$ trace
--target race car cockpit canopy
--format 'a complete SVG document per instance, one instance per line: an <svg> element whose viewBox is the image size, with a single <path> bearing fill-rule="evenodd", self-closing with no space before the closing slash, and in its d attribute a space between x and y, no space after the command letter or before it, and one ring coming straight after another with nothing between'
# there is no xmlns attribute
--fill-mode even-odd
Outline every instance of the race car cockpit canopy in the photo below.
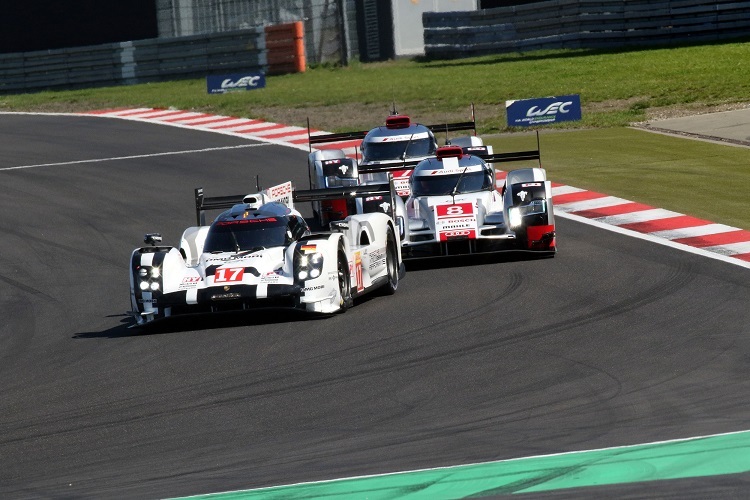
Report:
<svg viewBox="0 0 750 500"><path fill-rule="evenodd" d="M425 159L417 165L411 178L411 195L415 197L424 196L437 196L467 193L492 190L494 185L493 168L485 163L480 157L461 153L461 148L455 147L438 148L436 157Z"/></svg>
<svg viewBox="0 0 750 500"><path fill-rule="evenodd" d="M386 125L371 129L364 138L361 146L363 162L372 162L402 160L413 158L417 158L434 155L437 147L437 143L433 133L428 127L415 123L411 123L409 117L402 115L395 115L387 118Z"/></svg>
<svg viewBox="0 0 750 500"><path fill-rule="evenodd" d="M236 205L231 209L219 215L209 228L204 247L204 252L208 253L252 251L267 248L285 246L289 245L292 241L309 232L309 228L303 218L295 214L290 214L288 208L284 214L280 207L287 208L278 203L270 203L255 210L246 205ZM268 205L280 205L278 209L274 209Z"/></svg>

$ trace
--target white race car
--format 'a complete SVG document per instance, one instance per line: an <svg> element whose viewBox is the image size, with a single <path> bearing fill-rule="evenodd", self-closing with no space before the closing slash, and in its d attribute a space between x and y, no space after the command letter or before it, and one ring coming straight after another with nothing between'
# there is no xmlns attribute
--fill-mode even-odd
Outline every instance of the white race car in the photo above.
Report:
<svg viewBox="0 0 750 500"><path fill-rule="evenodd" d="M305 220L293 205L293 201L314 201L332 197L374 197L387 200L396 196L392 184L319 192L293 190L290 182L257 193L242 196L204 197L202 188L196 189L197 226L187 228L182 235L179 247L159 246L162 237L157 233L147 234L144 241L152 245L136 249L132 252L130 267L130 294L135 326L183 313L247 309L257 307L289 307L315 313L333 313L343 311L352 305L353 298L380 288L387 294L394 293L404 272L393 211L353 215L332 224L329 232L312 234ZM206 209L226 209L209 225L204 225Z"/></svg>
<svg viewBox="0 0 750 500"><path fill-rule="evenodd" d="M412 168L410 195L404 204L397 204L396 213L404 259L515 250L533 251L552 256L556 251L555 227L550 183L546 178L546 171L540 167L515 169L508 172L501 192L497 190L494 163L540 159L539 150L494 154L489 154L487 147L469 147L447 146L438 148L435 157L424 159ZM367 171L386 172L393 167L372 165Z"/></svg>
<svg viewBox="0 0 750 500"><path fill-rule="evenodd" d="M395 167L414 163L434 155L438 145L436 134L445 133L446 143L450 132L473 129L475 135L450 139L451 144L459 144L463 146L481 145L481 141L476 135L476 125L472 105L472 121L431 125L423 125L412 121L408 116L397 114L394 109L383 125L370 130L316 135L309 132L308 140L311 151L308 158L308 170L310 189L323 189L348 186L387 183L388 179L385 173L364 172L369 167ZM360 210L346 204L344 200L331 200L314 204L313 209L317 220L323 225ZM411 169L390 168L389 172L393 175L396 193L405 200L409 194ZM343 148L348 147L359 148L355 159L347 156ZM313 145L334 143L334 149L320 149L312 152Z"/></svg>

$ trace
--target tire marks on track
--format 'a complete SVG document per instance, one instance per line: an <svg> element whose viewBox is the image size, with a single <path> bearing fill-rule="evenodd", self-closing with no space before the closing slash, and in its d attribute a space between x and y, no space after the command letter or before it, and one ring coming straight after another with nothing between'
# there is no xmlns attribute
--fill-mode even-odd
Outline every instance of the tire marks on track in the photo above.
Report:
<svg viewBox="0 0 750 500"><path fill-rule="evenodd" d="M432 322L385 339L380 339L278 366L274 374L263 370L249 370L200 384L169 391L171 399L185 401L190 394L203 393L205 397L193 402L155 411L151 405L158 393L78 409L72 412L41 417L36 422L27 420L16 422L15 431L25 430L27 437L45 437L44 433L37 435L29 431L38 426L47 427L51 421L64 427L57 432L70 432L134 421L145 421L179 413L231 405L237 402L284 396L391 373L395 370L404 370L506 348L523 341L537 340L637 310L641 306L666 297L694 279L687 268L680 266L652 286L633 297L602 306L588 313L565 318L557 322L543 323L532 328L525 328L522 320L504 325L504 330L514 332L509 335L498 335L495 329L490 327L474 336L472 343L426 349L423 343L399 347L398 344L418 337L429 331L451 329L463 323L468 317L477 318L493 314L493 305L504 299L510 298L521 289L525 281L520 271L511 272L505 287L471 309L441 320ZM320 372L314 368L335 363L345 365L344 360L367 354L369 352L388 352L367 357L367 364L346 372L309 378L310 374ZM597 371L619 389L620 382L600 368L567 358L559 357L563 361L579 365L586 371ZM80 418L83 414L99 422L93 425L80 425ZM608 392L606 400L617 397L618 390ZM535 409L550 407L549 400ZM106 416L119 415L113 419ZM183 391L185 398L179 397Z"/></svg>

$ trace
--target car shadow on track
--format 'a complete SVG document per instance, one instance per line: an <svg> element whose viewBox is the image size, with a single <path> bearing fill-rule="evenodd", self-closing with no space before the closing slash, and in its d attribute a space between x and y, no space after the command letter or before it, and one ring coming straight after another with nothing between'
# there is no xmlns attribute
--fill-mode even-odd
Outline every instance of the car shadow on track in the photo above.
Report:
<svg viewBox="0 0 750 500"><path fill-rule="evenodd" d="M481 265L518 262L541 260L551 259L556 254L551 252L543 252L515 250L502 252L433 257L421 259L409 260L405 261L407 273L418 271L444 268L467 267Z"/></svg>
<svg viewBox="0 0 750 500"><path fill-rule="evenodd" d="M155 335L195 331L205 331L217 329L259 326L281 323L286 323L324 319L325 316L312 315L302 311L273 309L255 309L253 310L187 314L160 320L151 324L139 327L132 327L133 319L127 314L108 316L109 317L121 317L120 324L109 329L97 332L83 332L73 335L72 339L86 339L119 338L136 336Z"/></svg>

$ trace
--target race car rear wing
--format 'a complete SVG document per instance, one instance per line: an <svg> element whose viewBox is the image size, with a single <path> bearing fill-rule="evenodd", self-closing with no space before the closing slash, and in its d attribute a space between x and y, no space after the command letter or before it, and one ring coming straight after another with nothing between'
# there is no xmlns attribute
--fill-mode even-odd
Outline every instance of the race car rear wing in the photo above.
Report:
<svg viewBox="0 0 750 500"><path fill-rule="evenodd" d="M242 203L244 198L247 195L237 195L210 197L206 197L202 187L195 189L195 200L197 224L199 226L205 225L205 212L208 210L214 210L227 209L237 204Z"/></svg>
<svg viewBox="0 0 750 500"><path fill-rule="evenodd" d="M352 140L363 140L369 131L357 131L312 135L308 118L307 124L309 148L311 152L313 144L319 144L335 142L340 142ZM477 133L474 108L473 102L471 108L471 121L430 125L425 126L435 133L445 132L447 137L448 132L467 130L472 130L475 137Z"/></svg>
<svg viewBox="0 0 750 500"><path fill-rule="evenodd" d="M394 212L396 192L391 178L388 183L348 187L308 190L294 190L290 182L284 183L253 194L205 197L203 187L195 189L195 201L197 225L201 226L205 225L205 212L209 210L225 210L242 203L261 204L273 201L280 201L292 208L294 202L307 202L340 199L347 199L385 197L390 199L390 216L395 220Z"/></svg>
<svg viewBox="0 0 750 500"><path fill-rule="evenodd" d="M534 160L541 160L540 149L525 151L490 154L486 154L487 150L486 147L474 147L472 148L462 148L465 154L472 154L477 156L487 163L495 163L519 161ZM370 173L389 172L408 170L412 170L423 160L409 160L397 163L366 165L359 165L358 170L359 174Z"/></svg>
<svg viewBox="0 0 750 500"><path fill-rule="evenodd" d="M429 125L427 126L433 133L437 133L444 132L447 134L448 132L466 130L472 130L476 136L476 124L474 120L470 121L457 123Z"/></svg>
<svg viewBox="0 0 750 500"><path fill-rule="evenodd" d="M338 133L334 133L315 135L311 135L311 130L309 126L309 120L308 123L308 143L311 150L313 144L318 144L334 142L340 142L350 140L360 140L364 138L369 131L359 131Z"/></svg>
<svg viewBox="0 0 750 500"><path fill-rule="evenodd" d="M292 195L294 202L307 202L331 200L364 198L364 199L380 197L388 199L390 203L390 208L388 214L395 221L395 205L396 193L392 177L389 176L389 183L363 185L347 187L342 187L308 190L293 190Z"/></svg>
<svg viewBox="0 0 750 500"><path fill-rule="evenodd" d="M291 194L293 190L291 181L274 186L260 191L258 180L256 180L256 188L259 192L247 194L211 197L206 197L202 187L195 188L195 201L197 225L201 226L205 224L205 212L209 210L224 210L232 207L237 204L249 204L257 207L265 203L276 201L283 203L291 208L293 207Z"/></svg>
<svg viewBox="0 0 750 500"><path fill-rule="evenodd" d="M358 166L358 174L373 173L388 172L408 170L413 170L419 162L421 162L423 159L417 160L408 160L396 163L364 165Z"/></svg>
<svg viewBox="0 0 750 500"><path fill-rule="evenodd" d="M484 156L478 155L487 163L494 163L507 162L531 160L539 160L541 159L539 150L530 150L528 151L512 152L504 153L500 153Z"/></svg>

